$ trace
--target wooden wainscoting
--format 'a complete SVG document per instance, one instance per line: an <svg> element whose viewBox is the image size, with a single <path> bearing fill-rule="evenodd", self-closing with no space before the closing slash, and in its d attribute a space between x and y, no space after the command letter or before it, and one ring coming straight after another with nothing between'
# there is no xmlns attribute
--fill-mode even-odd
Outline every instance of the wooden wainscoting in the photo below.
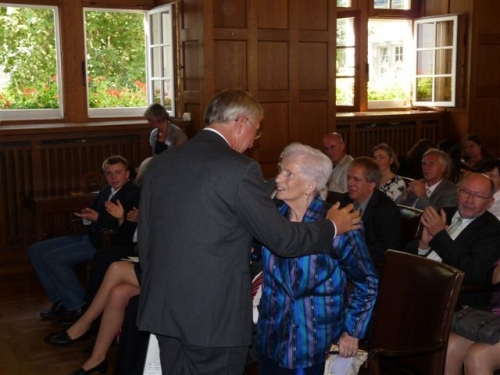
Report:
<svg viewBox="0 0 500 375"><path fill-rule="evenodd" d="M26 208L25 197L36 196L53 196L64 194L84 192L86 188L85 181L82 177L90 173L102 174L101 166L104 159L111 155L118 154L124 156L133 167L137 167L143 159L151 155L149 143L150 126L142 120L105 123L51 124L20 126L0 126L0 274L3 268L11 267L22 260L26 246L35 240L34 214ZM72 229L70 224L71 212L60 212L44 216L45 238L70 233Z"/></svg>

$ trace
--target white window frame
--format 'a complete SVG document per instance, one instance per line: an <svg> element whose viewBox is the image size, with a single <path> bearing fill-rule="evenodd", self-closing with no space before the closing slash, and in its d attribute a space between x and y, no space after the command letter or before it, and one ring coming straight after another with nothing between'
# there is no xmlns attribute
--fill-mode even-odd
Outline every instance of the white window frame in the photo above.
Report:
<svg viewBox="0 0 500 375"><path fill-rule="evenodd" d="M175 24L173 3L169 3L155 8L148 12L147 46L148 70L147 86L148 90L148 103L152 104L154 101L154 94L155 82L159 82L160 89L161 93L160 98L160 104L165 106L164 94L165 82L171 80L171 107L166 109L171 117L174 117L176 112L176 78L175 51L174 47L175 43L175 34L174 30ZM157 14L164 15L162 14L170 14L170 40L166 41L162 39L164 27L169 26L163 24L163 17L159 16L160 22L160 29L153 30L152 17ZM165 54L160 53L160 64L158 70L162 72L159 76L153 76L154 53L155 49L166 50L169 60L164 60ZM172 67L172 71L170 77L166 72L168 64ZM154 40L162 40L158 43L153 43Z"/></svg>
<svg viewBox="0 0 500 375"><path fill-rule="evenodd" d="M89 108L88 87L87 89L87 112L89 118L116 118L129 117L142 116L146 108L145 106L141 107L125 107L103 108ZM85 13L88 11L99 11L141 13L144 15L144 23L146 43L145 44L147 47L148 32L147 34L148 27L147 16L148 12L139 10L117 9L96 8L90 7L84 7L83 11L84 25L85 28ZM85 68L86 82L88 82L88 78L87 59L85 59ZM85 44L85 56L87 56L87 52L86 47L87 43L86 36L86 30L84 30ZM145 67L147 72L148 68L148 60L146 56ZM148 78L146 73L146 82L148 82ZM149 97L147 97L147 102L149 102Z"/></svg>
<svg viewBox="0 0 500 375"><path fill-rule="evenodd" d="M415 44L414 59L415 68L414 68L415 76L413 80L414 89L413 90L413 105L418 106L451 107L456 107L457 69L457 46L458 24L458 15L447 15L445 16L427 17L414 20L414 32L413 30ZM433 23L435 32L437 23L447 21L453 21L453 27L452 46L436 47L434 37L434 45L431 47L418 47L418 29L419 25ZM436 74L434 70L432 74L418 74L418 62L417 55L419 51L431 51L433 52L432 56L433 62L435 61L436 50L451 49L452 51L451 72L444 74ZM451 99L448 101L439 101L435 100L436 94L435 79L440 77L451 77ZM427 78L425 77L432 78L432 101L418 101L416 86L417 78ZM433 64L433 71L435 68L435 63Z"/></svg>
<svg viewBox="0 0 500 375"><path fill-rule="evenodd" d="M40 5L28 5L9 3L2 3L2 6L22 8L30 8L49 9L54 12L54 28L55 36L56 60L58 83L59 108L53 109L4 109L0 110L0 121L21 120L40 120L62 119L64 112L63 82L61 58L60 28L58 6Z"/></svg>

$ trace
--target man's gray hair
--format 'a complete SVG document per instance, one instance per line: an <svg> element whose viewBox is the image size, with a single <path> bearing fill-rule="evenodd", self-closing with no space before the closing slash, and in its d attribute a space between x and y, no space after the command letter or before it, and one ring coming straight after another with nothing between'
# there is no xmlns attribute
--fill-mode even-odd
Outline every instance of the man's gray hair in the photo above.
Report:
<svg viewBox="0 0 500 375"><path fill-rule="evenodd" d="M213 99L207 108L204 118L205 127L215 123L225 123L235 120L240 116L256 116L263 117L263 109L259 103L251 94L246 91L238 89L228 89L218 93Z"/></svg>

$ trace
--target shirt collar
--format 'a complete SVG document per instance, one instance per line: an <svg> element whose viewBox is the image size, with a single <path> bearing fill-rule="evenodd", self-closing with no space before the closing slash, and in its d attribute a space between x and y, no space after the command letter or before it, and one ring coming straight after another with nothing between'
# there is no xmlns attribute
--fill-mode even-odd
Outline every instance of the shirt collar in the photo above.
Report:
<svg viewBox="0 0 500 375"><path fill-rule="evenodd" d="M213 132L217 134L222 137L229 146L230 146L230 145L227 139L218 131L212 128L209 128L207 127L202 130L204 130Z"/></svg>

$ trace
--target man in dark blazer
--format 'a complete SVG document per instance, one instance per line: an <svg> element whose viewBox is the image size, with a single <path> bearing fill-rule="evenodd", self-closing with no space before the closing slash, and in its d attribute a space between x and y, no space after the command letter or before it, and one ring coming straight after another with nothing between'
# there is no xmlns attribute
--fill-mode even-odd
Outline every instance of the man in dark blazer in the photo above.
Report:
<svg viewBox="0 0 500 375"><path fill-rule="evenodd" d="M365 231L365 240L375 265L379 268L383 261L387 249L399 249L401 234L401 221L399 208L389 197L378 189L381 177L379 169L377 165L371 158L365 157L359 157L352 161L347 170L347 183L348 191L340 197L341 206L352 202L361 212L361 216Z"/></svg>
<svg viewBox="0 0 500 375"><path fill-rule="evenodd" d="M423 228L420 238L409 243L407 247L407 251L425 256L448 264L465 272L464 282L482 282L490 280L490 271L495 262L500 258L500 222L494 215L486 210L493 204L494 185L491 179L482 174L474 173L465 177L459 190L458 197L458 207L445 209L438 211L431 207L425 208L421 221ZM461 302L478 307L486 307L487 301L484 294L463 294Z"/></svg>
<svg viewBox="0 0 500 375"><path fill-rule="evenodd" d="M138 229L138 243L142 274L139 313L139 329L156 334L159 342L162 370L163 374L196 374L231 375L243 373L248 349L252 339L252 320L250 250L253 237L281 256L293 256L329 252L334 235L359 226L359 216L348 208L340 210L336 207L329 211L328 219L314 224L291 223L281 217L264 186L264 180L259 163L241 154L253 145L254 139L258 138L263 112L259 103L248 93L242 90L226 90L219 93L208 106L204 120L206 127L190 141L156 157L149 166L142 186Z"/></svg>
<svg viewBox="0 0 500 375"><path fill-rule="evenodd" d="M456 187L453 183L446 179L450 162L448 155L442 151L437 149L430 149L424 155L422 159L422 169L424 178L421 180L414 180L410 182L405 190L396 200L397 204L423 209L429 206L431 206L437 209L448 207L456 207L457 201L457 191Z"/></svg>
<svg viewBox="0 0 500 375"><path fill-rule="evenodd" d="M42 320L50 320L59 316L64 310L68 311L67 322L73 321L82 315L85 304L84 293L79 281L72 268L79 263L90 261L101 246L101 230L113 230L110 240L112 247L121 247L132 248L133 244L132 240L136 227L136 223L126 220L122 223L108 212L107 205L108 201L113 203L120 202L126 214L139 204L139 188L129 180L129 164L125 158L116 155L108 157L103 163L102 168L108 184L102 188L93 203L75 214L83 220L87 230L85 234L79 234L51 239L33 244L27 251L28 257L34 269L52 304L51 308L40 313Z"/></svg>

